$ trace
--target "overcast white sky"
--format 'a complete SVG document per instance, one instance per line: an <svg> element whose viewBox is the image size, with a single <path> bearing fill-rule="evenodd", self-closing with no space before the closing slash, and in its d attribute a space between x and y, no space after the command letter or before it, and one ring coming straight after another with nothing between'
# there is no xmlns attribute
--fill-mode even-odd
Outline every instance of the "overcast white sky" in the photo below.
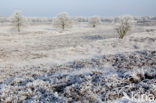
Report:
<svg viewBox="0 0 156 103"><path fill-rule="evenodd" d="M118 16L128 14L136 16L156 16L156 0L0 0L0 16L10 16L16 10L21 10L25 16L36 16L47 17L56 16L58 13L66 11L67 12L72 16L91 16L95 15L102 16Z"/></svg>

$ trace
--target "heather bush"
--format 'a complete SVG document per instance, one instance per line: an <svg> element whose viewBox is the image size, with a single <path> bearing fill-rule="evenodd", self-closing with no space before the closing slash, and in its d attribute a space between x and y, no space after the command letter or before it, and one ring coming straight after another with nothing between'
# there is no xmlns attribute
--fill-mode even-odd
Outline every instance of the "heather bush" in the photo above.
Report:
<svg viewBox="0 0 156 103"><path fill-rule="evenodd" d="M132 26L133 21L131 20L133 20L131 16L121 16L119 19L119 25L116 29L117 33L119 34L119 38L123 39L125 35L126 35L129 30L130 32L130 30Z"/></svg>

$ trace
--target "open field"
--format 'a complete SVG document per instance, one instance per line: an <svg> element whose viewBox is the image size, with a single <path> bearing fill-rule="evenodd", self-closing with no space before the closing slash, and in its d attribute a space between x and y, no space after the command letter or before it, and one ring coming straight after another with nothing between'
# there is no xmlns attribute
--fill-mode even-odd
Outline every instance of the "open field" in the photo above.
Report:
<svg viewBox="0 0 156 103"><path fill-rule="evenodd" d="M119 39L115 29L115 25L112 23L105 23L95 28L89 27L87 23L80 23L73 26L73 28L61 32L53 27L50 23L44 24L43 23L27 26L20 34L13 30L9 23L5 24L1 23L0 26L0 102L15 103L19 102L30 103L42 102L67 103L79 102L86 103L102 103L108 100L116 100L120 99L124 96L123 93L127 93L129 96L131 92L143 94L152 94L156 100L156 25L135 25L132 30L127 34L123 40ZM128 102L120 102L124 103Z"/></svg>

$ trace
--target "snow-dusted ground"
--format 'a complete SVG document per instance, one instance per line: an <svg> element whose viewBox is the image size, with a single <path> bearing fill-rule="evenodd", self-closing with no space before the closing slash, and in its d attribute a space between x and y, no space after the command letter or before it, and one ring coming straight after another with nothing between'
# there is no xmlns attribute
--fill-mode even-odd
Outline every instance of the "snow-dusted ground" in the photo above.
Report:
<svg viewBox="0 0 156 103"><path fill-rule="evenodd" d="M117 52L128 51L131 49L135 50L133 46L135 45L135 41L131 41L131 45L128 43L130 43L128 39L126 37L123 41L116 39L117 35L114 29L113 25L108 24L104 24L106 25L93 29L86 26L88 25L79 25L79 26L61 33L56 30L50 25L34 25L27 27L25 31L19 34L15 32L10 31L10 27L8 26L2 26L0 29L0 40L1 56L0 58L1 62L12 65L18 63L19 61L21 66L21 62L25 62L32 63L32 59L35 64L34 60L35 61L41 60L49 62L49 60L44 59L48 59L52 60L50 62L58 63L62 63L68 61L79 58L86 56L98 55L108 53L112 53L113 51ZM135 27L135 29L133 32L132 37L135 37L135 35L143 35L147 37L155 38L154 31L152 34L145 32L149 27L145 28L146 27ZM144 43L140 43L143 44L137 49L144 49L149 44L150 47L146 49L151 48L152 45L149 42L146 46ZM125 42L121 47L118 45L123 44L120 42ZM118 46L115 48L112 46L114 45ZM122 47L125 50L121 50ZM151 27L152 28L156 29L154 28L156 27Z"/></svg>
<svg viewBox="0 0 156 103"><path fill-rule="evenodd" d="M156 82L156 34L156 26L135 26L131 32L122 40L119 39L114 29L116 27L112 24L104 24L96 28L91 28L86 24L82 23L74 26L73 28L62 32L53 28L51 24L32 24L25 29L20 33L16 33L16 31L12 30L9 24L1 24L0 33L0 98L1 98L0 102L12 101L13 102L21 101L25 100L26 103L33 102L39 102L35 100L54 102L80 101L81 102L103 102L105 99L110 100L114 100L122 97L124 92L128 93L131 91L145 93L150 93L154 90L152 93L156 98L156 92L155 88ZM120 90L119 97L117 98L115 92ZM142 86L147 85L148 90ZM113 90L109 88L115 88ZM138 90L139 86L141 89Z"/></svg>

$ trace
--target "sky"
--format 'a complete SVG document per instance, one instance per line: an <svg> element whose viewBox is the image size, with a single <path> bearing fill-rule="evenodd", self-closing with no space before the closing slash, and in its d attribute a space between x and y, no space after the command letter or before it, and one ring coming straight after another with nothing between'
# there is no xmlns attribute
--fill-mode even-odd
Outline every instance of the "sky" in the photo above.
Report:
<svg viewBox="0 0 156 103"><path fill-rule="evenodd" d="M69 15L74 16L101 16L105 17L116 16L126 15L141 16L156 16L156 0L0 0L0 16L11 16L15 10L21 10L23 14L23 15L33 17L53 17L62 12L68 12Z"/></svg>

